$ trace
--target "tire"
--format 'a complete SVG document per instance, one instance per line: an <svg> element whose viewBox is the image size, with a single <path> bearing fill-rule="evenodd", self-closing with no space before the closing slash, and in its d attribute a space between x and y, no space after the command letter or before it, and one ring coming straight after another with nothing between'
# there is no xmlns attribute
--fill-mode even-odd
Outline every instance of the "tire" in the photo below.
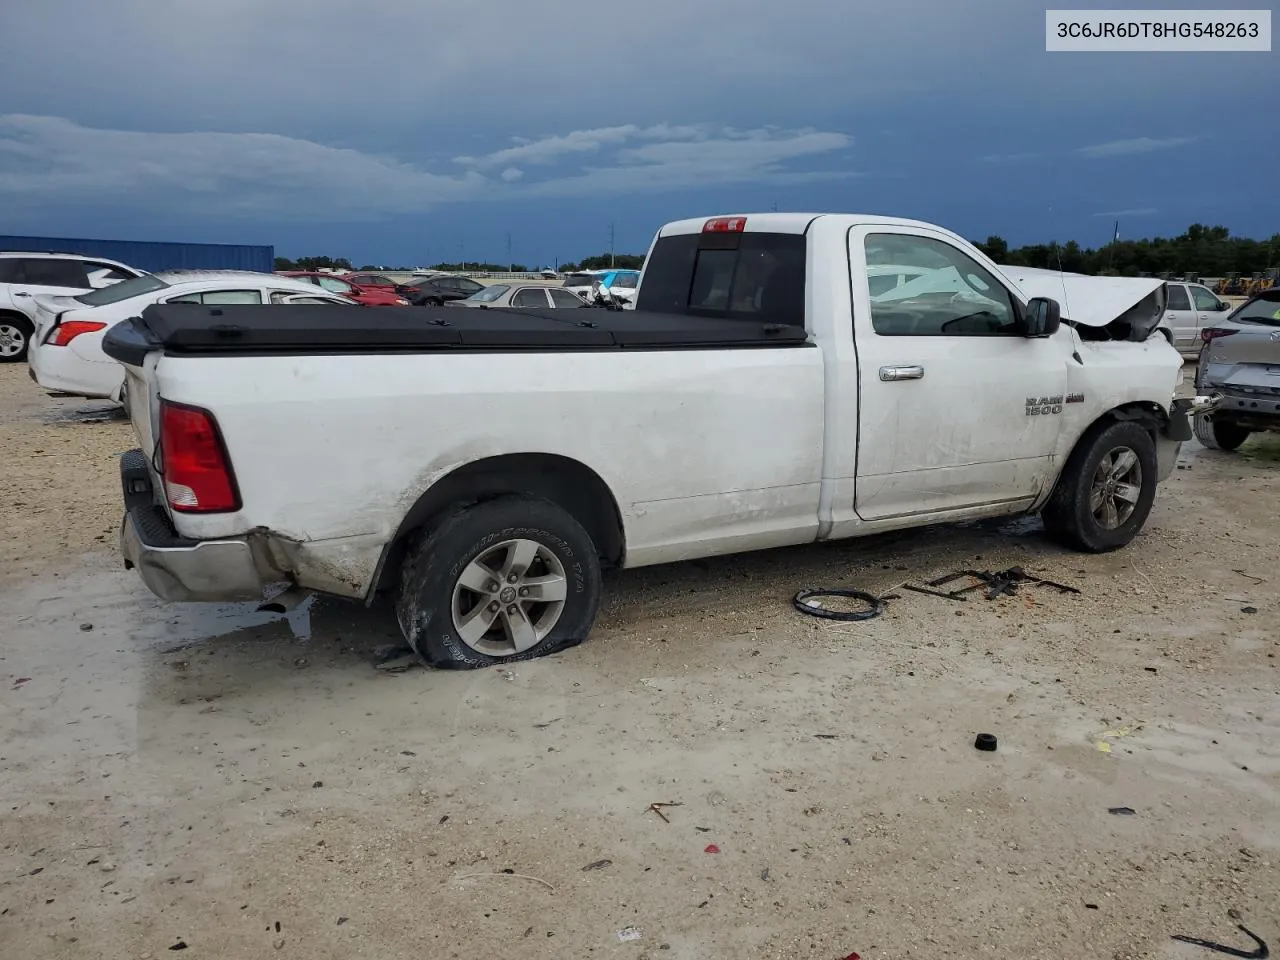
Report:
<svg viewBox="0 0 1280 960"><path fill-rule="evenodd" d="M1127 545L1144 525L1153 504L1156 490L1158 465L1155 444L1147 430L1132 422L1115 422L1086 435L1072 453L1042 514L1047 532L1054 540L1076 550L1093 553L1109 552ZM1105 460L1113 465L1117 459L1128 464L1117 476L1107 476ZM1136 498L1130 499L1121 494L1133 492L1136 486Z"/></svg>
<svg viewBox="0 0 1280 960"><path fill-rule="evenodd" d="M1232 421L1212 419L1210 415L1201 414L1194 417L1193 428L1196 439L1208 449L1221 450L1229 452L1237 450L1248 438L1252 431Z"/></svg>
<svg viewBox="0 0 1280 960"><path fill-rule="evenodd" d="M32 324L26 318L0 314L0 362L23 362L27 357L31 337L34 331Z"/></svg>
<svg viewBox="0 0 1280 960"><path fill-rule="evenodd" d="M434 668L471 669L538 658L584 642L595 620L601 589L601 573L597 549L584 528L562 508L549 500L524 496L509 496L450 511L425 531L405 559L395 608L403 636L419 656ZM547 601L520 598L520 590L549 589ZM519 544L518 557L510 544Z"/></svg>

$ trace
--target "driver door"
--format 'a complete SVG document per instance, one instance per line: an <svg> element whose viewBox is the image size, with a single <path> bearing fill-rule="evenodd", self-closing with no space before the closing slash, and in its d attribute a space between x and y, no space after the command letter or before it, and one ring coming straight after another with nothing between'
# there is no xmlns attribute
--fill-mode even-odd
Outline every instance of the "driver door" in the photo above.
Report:
<svg viewBox="0 0 1280 960"><path fill-rule="evenodd" d="M849 239L854 331L859 370L858 447L854 509L864 520L881 520L1002 504L1012 511L1030 504L1054 475L1051 462L1061 427L1072 341L1065 327L1050 338L1030 339L1021 335L1021 301L998 276L943 234L923 228L866 226L851 228ZM873 296L868 285L868 265L893 264L905 275L920 274Z"/></svg>

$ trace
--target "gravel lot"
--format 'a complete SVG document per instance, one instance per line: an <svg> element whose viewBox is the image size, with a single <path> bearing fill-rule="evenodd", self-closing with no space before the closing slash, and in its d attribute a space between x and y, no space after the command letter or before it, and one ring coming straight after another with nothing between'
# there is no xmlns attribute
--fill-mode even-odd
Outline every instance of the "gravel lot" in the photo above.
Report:
<svg viewBox="0 0 1280 960"><path fill-rule="evenodd" d="M414 958L847 958L1205 958L1215 955L1171 936L1196 936L1252 950L1237 921L1280 948L1280 632L1275 628L1280 579L1280 437L1254 438L1235 456L1188 445L1143 534L1127 551L1099 557L1068 554L1042 540L1036 522L966 526L622 573L610 579L601 623L587 645L506 671L385 673L372 667L375 650L399 639L388 613L330 601L280 617L232 606L184 607L157 602L113 552L120 505L115 457L134 443L129 426L105 405L47 398L14 364L0 365L0 452L6 485L0 623L0 956L16 958L161 958L185 943L183 957ZM800 587L854 585L876 591L968 566L994 570L1014 565L1081 588L1079 597L1031 587L1010 598L959 603L905 592L874 622L833 624L796 614L788 600ZM1000 737L994 754L972 748L980 731Z"/></svg>

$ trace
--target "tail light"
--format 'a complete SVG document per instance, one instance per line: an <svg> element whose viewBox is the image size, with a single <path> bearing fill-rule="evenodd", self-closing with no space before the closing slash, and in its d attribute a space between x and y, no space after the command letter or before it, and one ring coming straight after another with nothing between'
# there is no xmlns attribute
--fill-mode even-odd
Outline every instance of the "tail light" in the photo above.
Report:
<svg viewBox="0 0 1280 960"><path fill-rule="evenodd" d="M739 233L745 231L746 217L721 217L707 220L703 228L703 233L735 232Z"/></svg>
<svg viewBox="0 0 1280 960"><path fill-rule="evenodd" d="M1203 342L1207 344L1216 339L1232 335L1239 331L1233 329L1213 328L1206 328L1201 331L1201 338Z"/></svg>
<svg viewBox="0 0 1280 960"><path fill-rule="evenodd" d="M51 339L47 341L47 345L60 346L68 346L72 340L83 334L99 331L105 328L107 324L103 322L83 321L65 321L54 328Z"/></svg>
<svg viewBox="0 0 1280 960"><path fill-rule="evenodd" d="M164 483L167 500L175 511L187 513L235 512L241 505L238 489L227 452L215 419L210 412L201 408L162 400L160 440Z"/></svg>

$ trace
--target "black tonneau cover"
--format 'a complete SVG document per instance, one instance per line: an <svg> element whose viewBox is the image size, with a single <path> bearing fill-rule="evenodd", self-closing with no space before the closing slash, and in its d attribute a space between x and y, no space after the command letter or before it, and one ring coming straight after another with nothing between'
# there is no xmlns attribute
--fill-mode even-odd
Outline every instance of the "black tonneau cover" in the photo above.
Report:
<svg viewBox="0 0 1280 960"><path fill-rule="evenodd" d="M104 340L104 350L115 359L135 365L151 350L162 349L169 355L230 355L474 351L742 348L805 345L808 337L802 327L767 323L626 310L557 308L367 307L313 304L279 305L241 305L159 304L146 307L141 316L115 326Z"/></svg>

